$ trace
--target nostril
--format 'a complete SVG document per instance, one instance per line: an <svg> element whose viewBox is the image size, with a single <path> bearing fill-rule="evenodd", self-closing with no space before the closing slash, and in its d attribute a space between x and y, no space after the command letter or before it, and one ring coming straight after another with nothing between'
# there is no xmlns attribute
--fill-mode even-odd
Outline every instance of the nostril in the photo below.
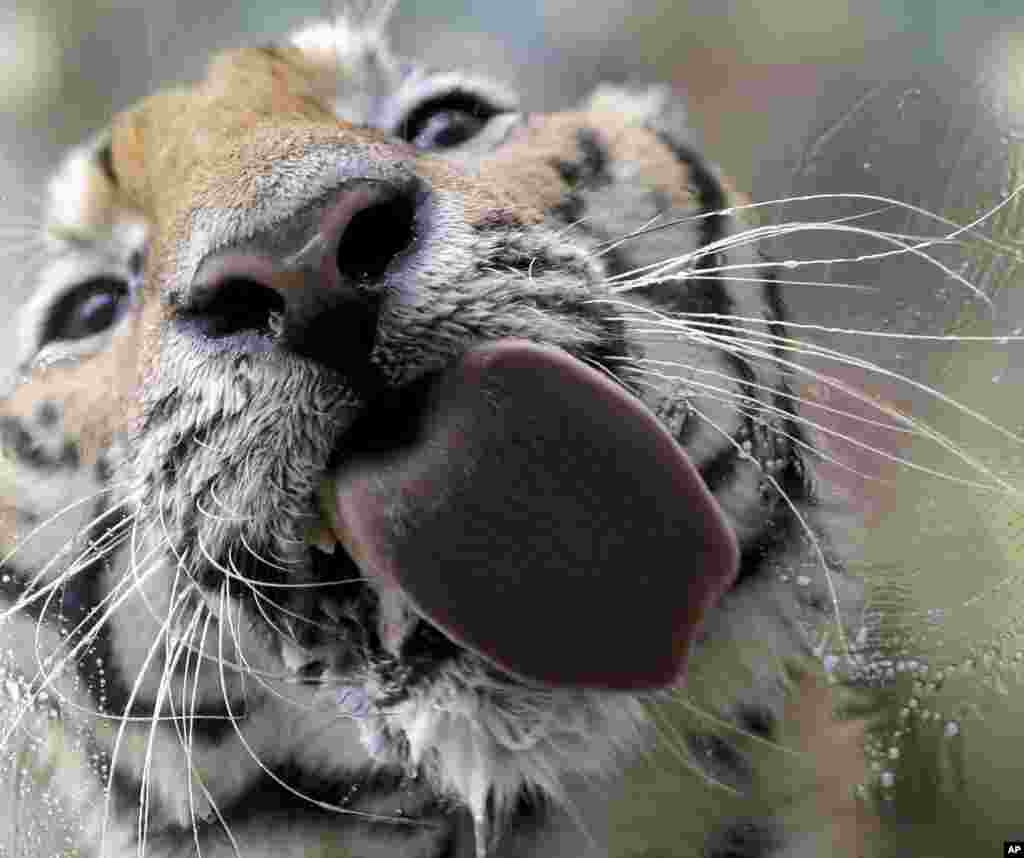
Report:
<svg viewBox="0 0 1024 858"><path fill-rule="evenodd" d="M383 286L402 277L405 257L412 257L426 194L417 184L355 178L327 196L268 227L207 253L199 262L188 286L168 299L178 320L188 332L219 341L217 348L285 351L338 370L366 385L376 382L370 360L387 291Z"/></svg>
<svg viewBox="0 0 1024 858"><path fill-rule="evenodd" d="M189 315L204 335L215 338L228 336L249 330L261 333L273 333L276 322L284 313L286 308L285 299L273 288L246 277L228 276L212 282L208 286L195 289L191 297Z"/></svg>
<svg viewBox="0 0 1024 858"><path fill-rule="evenodd" d="M393 260L413 243L415 236L414 228L415 208L411 195L398 194L380 198L355 213L348 222L340 236L335 257L337 269L343 278L356 283L365 283L380 279Z"/></svg>

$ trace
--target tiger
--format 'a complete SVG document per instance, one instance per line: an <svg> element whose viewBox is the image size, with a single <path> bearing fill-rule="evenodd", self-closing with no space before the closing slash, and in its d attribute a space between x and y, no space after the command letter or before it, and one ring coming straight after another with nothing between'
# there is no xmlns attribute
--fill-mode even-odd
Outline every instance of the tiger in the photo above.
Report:
<svg viewBox="0 0 1024 858"><path fill-rule="evenodd" d="M514 90L477 74L423 66L390 51L384 19L343 17L302 27L278 43L217 53L197 84L162 90L117 115L108 127L67 155L46 188L45 257L33 268L34 292L21 314L17 364L0 403L4 782L9 792L4 854L158 858L280 855L427 858L531 856L863 854L878 823L853 788L867 777L861 721L834 714L845 690L829 670L863 638L865 588L844 566L842 506L815 470L815 439L801 413L778 266L761 250L743 198L699 149L680 96L667 86L600 85L579 107L545 115L522 107ZM693 518L694 541L724 540L717 566L684 541L668 580L693 598L673 634L682 656L655 679L635 644L662 606L644 588L644 536L629 546L635 560L597 583L622 596L598 605L583 575L502 590L484 570L431 569L427 582L382 578L337 521L333 493L353 460L375 486L438 414L437 385L486 400L466 366L484 358L540 367L507 409L531 417L590 384L652 424L643 443L668 438L693 494L669 499ZM644 789L631 766L667 735L696 777L662 804L693 836L664 850L622 846L615 791ZM544 533L570 527L526 494L526 545L509 544L501 499L484 535L496 567ZM790 793L759 775L759 756L792 762L791 744L802 750ZM621 511L636 453L623 442L613 453L626 475L596 503ZM520 474L550 468L591 435L583 412L553 461L528 458ZM483 588L467 605L436 606L465 577ZM437 496L469 477L442 460ZM571 552L601 537L597 523L567 543ZM541 442L558 440L540 416Z"/></svg>

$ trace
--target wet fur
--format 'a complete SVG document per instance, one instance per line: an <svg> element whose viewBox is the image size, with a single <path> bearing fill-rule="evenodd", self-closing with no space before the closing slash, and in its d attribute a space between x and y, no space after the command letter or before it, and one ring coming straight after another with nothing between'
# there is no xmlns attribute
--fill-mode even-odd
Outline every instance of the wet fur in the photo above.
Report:
<svg viewBox="0 0 1024 858"><path fill-rule="evenodd" d="M692 764L696 781L665 810L693 819L693 836L680 854L732 855L809 854L865 841L873 825L848 788L863 779L860 723L833 719L834 698L817 663L832 619L854 632L860 623L861 589L845 575L793 410L786 366L769 358L737 362L714 330L694 323L682 340L646 332L658 313L722 312L783 328L782 305L765 299L775 290L727 289L728 307L715 305L716 290L677 276L686 266L761 262L754 246L700 250L742 229L724 209L735 201L690 143L683 114L666 90L601 89L582 109L487 134L446 158L409 153L373 101L399 74L375 30L339 24L305 30L290 47L226 53L217 58L199 88L156 95L115 120L110 132L72 154L54 179L47 230L55 245L36 303L27 310L21 379L4 402L9 484L3 495L3 543L23 545L7 564L7 777L12 789L38 771L8 824L15 848L35 856L39 839L59 833L118 858L138 853L140 837L152 856L247 854L405 856L469 855L474 823L484 816L494 832L493 856L602 855L615 843L605 803L623 784L623 768L657 732ZM691 711L680 711L668 693L649 699L525 687L464 653L424 672L384 659L364 626L371 599L342 630L325 614L309 584L304 541L330 454L365 403L365 392L336 371L287 354L234 356L197 342L167 323L201 257L294 218L351 168L367 175L428 182L437 203L413 272L388 298L373 356L375 370L391 390L444 366L474 342L513 334L552 343L603 367L641 395L716 482L715 493L746 549L749 575L709 618L686 687ZM133 278L144 250L144 277L127 322L93 341L38 349L38 330L53 292L96 264ZM282 662L278 638L340 660L324 687L302 685ZM805 751L793 789L778 791L759 774L762 757L778 762L781 742ZM677 274L619 293L622 275L681 257ZM681 225L608 246L653 222L682 216ZM355 675L326 639L338 634L359 658ZM73 631L63 644L45 618L64 611ZM32 809L52 803L62 822L40 825ZM114 759L123 774L105 796L105 767ZM148 718L154 702L175 720L176 730ZM725 394L686 385L703 371ZM393 113L417 96L412 85L388 104ZM361 159L356 169L336 158L339 142ZM110 595L101 624L83 610ZM676 362L670 378L640 357ZM344 121L373 122L376 132L355 128ZM364 697L345 695L357 677Z"/></svg>

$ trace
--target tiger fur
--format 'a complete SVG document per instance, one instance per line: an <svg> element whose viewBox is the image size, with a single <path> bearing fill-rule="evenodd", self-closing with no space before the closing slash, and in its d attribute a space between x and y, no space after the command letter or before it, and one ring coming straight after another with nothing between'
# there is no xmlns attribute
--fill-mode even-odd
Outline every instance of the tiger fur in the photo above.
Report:
<svg viewBox="0 0 1024 858"><path fill-rule="evenodd" d="M770 267L741 233L740 201L694 146L684 110L668 88L601 87L576 110L548 115L525 113L512 93L482 78L428 69L392 56L378 27L341 20L301 30L279 45L220 53L197 85L158 93L117 117L108 130L69 154L48 188L47 253L22 319L19 367L0 408L3 453L0 541L10 553L3 566L4 779L12 794L5 854L123 856L589 856L618 854L607 806L627 767L658 732L653 711L672 695L545 687L502 674L400 605L401 650L381 647L382 598L368 581L327 587L316 550L317 493L345 431L376 402L368 389L400 393L481 342L512 336L558 347L599 367L642 398L686 451L727 518L741 549L738 581L706 617L684 690L706 716L686 723L681 741L709 799L681 798L670 813L693 814L700 842L669 853L713 856L838 853L867 827L848 792L859 762L857 725L832 723L833 695L816 663L827 642L857 623L861 591L842 571L791 388L788 357L769 341L739 349L742 337L785 334L785 308ZM416 201L416 215L382 202L384 220L406 235L380 239L383 221L345 247L362 298L343 335L282 339L274 309L239 292L192 326L189 285L212 254L250 245L275 260L297 255L337 189L352 181L388 182ZM851 757L838 785L812 774L821 830L794 825L780 806L739 813L715 795L757 791L755 756L785 737L810 754ZM753 284L718 275L731 266L751 266L761 279ZM638 621L624 600L622 636ZM666 334L665 317L684 321Z"/></svg>

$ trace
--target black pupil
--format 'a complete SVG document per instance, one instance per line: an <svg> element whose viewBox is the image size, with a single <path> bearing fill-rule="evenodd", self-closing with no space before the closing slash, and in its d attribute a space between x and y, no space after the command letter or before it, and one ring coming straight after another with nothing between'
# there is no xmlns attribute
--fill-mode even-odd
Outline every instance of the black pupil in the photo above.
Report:
<svg viewBox="0 0 1024 858"><path fill-rule="evenodd" d="M44 342L59 340L78 340L98 333L111 326L116 320L128 294L127 284L118 278L108 277L98 277L81 284L63 296L53 308L45 326Z"/></svg>
<svg viewBox="0 0 1024 858"><path fill-rule="evenodd" d="M465 142L477 134L483 126L483 119L467 111L455 109L440 111L428 118L422 128L416 135L413 142L417 147L425 149L435 149L450 148Z"/></svg>

